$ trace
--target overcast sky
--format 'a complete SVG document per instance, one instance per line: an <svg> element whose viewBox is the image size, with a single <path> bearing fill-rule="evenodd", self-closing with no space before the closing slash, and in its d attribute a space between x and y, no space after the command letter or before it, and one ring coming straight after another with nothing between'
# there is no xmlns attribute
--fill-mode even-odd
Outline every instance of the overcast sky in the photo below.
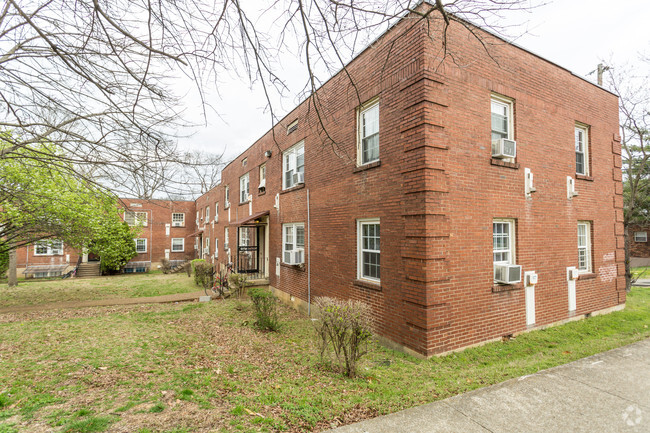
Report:
<svg viewBox="0 0 650 433"><path fill-rule="evenodd" d="M650 2L646 0L554 0L527 13L519 12L505 15L506 24L522 24L521 29L515 33L521 35L514 41L519 45L579 75L595 81L597 76L588 74L595 70L599 61L612 59L617 63L633 62L640 52L650 56ZM179 140L181 146L223 154L226 162L235 157L262 136L271 126L270 114L264 111L266 101L261 89L250 89L243 78L234 77L220 85L218 91L210 95L210 102L216 111L208 111L207 126L196 128L193 136ZM275 110L284 114L299 103L297 94L302 86L297 82L296 89ZM195 120L200 121L200 110L193 98L188 97L187 110ZM279 59L287 66L289 76L295 65L295 59Z"/></svg>

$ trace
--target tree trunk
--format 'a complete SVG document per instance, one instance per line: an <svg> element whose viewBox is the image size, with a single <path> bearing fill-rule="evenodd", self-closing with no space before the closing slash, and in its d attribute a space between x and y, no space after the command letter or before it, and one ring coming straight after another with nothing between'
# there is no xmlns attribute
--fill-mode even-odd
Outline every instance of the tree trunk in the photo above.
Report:
<svg viewBox="0 0 650 433"><path fill-rule="evenodd" d="M629 227L627 223L624 226L624 235L625 269L625 276L626 292L630 292L631 288L632 280L632 276L630 264L630 256L629 233Z"/></svg>
<svg viewBox="0 0 650 433"><path fill-rule="evenodd" d="M9 266L8 283L9 287L13 287L17 286L17 266L16 249L12 247L9 252Z"/></svg>

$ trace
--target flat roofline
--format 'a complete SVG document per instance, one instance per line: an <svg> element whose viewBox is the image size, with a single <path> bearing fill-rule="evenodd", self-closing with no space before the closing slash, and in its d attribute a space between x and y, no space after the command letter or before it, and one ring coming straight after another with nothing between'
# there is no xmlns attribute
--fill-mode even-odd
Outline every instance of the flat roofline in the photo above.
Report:
<svg viewBox="0 0 650 433"><path fill-rule="evenodd" d="M573 76L590 84L597 88L610 94L618 98L618 95L609 90L566 68L534 52L506 39L502 36L488 29L483 28L453 14L449 14L454 16L454 18L490 35L514 47L534 56L567 72ZM324 86L360 57L378 41L385 36L406 17L411 13L407 11L403 16L390 26L380 35L371 42L361 51L349 61L334 74L319 86L316 91L320 90ZM284 121L309 98L307 97L301 101L283 117L261 136L224 166L222 173L234 162L252 148L261 139ZM414 8L418 7L424 3L435 6L435 2L431 0L421 0ZM210 192L208 191L197 198L195 202ZM213 189L221 185L221 178L220 181Z"/></svg>

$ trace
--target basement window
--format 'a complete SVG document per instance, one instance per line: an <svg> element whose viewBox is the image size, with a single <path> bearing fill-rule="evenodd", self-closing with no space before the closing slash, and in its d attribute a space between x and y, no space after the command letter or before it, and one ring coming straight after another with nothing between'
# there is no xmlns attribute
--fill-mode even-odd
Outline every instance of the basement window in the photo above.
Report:
<svg viewBox="0 0 650 433"><path fill-rule="evenodd" d="M635 242L647 242L647 232L634 232L634 238Z"/></svg>

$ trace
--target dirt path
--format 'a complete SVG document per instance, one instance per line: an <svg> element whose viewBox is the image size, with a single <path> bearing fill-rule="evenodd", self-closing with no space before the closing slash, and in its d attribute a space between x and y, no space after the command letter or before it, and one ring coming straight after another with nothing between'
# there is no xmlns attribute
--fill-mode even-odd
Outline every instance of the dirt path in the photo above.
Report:
<svg viewBox="0 0 650 433"><path fill-rule="evenodd" d="M204 291L197 291L197 292L174 294L159 296L131 298L118 298L97 300L79 301L70 301L24 306L16 306L0 308L0 314L9 313L29 312L51 310L88 307L143 304L158 303L166 303L196 301L199 297L204 295Z"/></svg>

